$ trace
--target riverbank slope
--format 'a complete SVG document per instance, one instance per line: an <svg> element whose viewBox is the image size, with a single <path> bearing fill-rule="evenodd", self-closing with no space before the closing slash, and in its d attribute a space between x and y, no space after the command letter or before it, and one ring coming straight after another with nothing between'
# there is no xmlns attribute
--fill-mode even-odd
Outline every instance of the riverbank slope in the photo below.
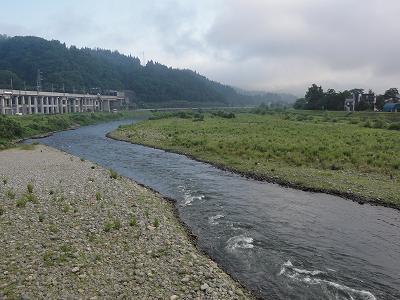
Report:
<svg viewBox="0 0 400 300"><path fill-rule="evenodd" d="M374 119L368 120L369 116L358 114L340 115L319 115L307 112L297 113L287 112L279 113L271 112L265 115L249 114L237 114L235 118L226 118L208 114L201 116L169 116L143 122L129 126L123 126L108 136L118 139L183 154L198 160L208 162L220 168L229 170L255 179L278 183L282 185L309 191L322 192L342 196L362 203L367 202L396 208L400 208L400 161L397 154L400 150L400 131L365 127L365 122L378 122ZM381 121L385 122L386 115L373 115Z"/></svg>
<svg viewBox="0 0 400 300"><path fill-rule="evenodd" d="M142 117L150 115L150 112L128 111L122 111L117 113L101 112L94 112L61 114L45 115L38 114L18 116L14 115L0 115L0 150L9 148L13 146L22 139L51 134L55 132L75 128L81 126L90 125L110 121L136 117Z"/></svg>
<svg viewBox="0 0 400 300"><path fill-rule="evenodd" d="M25 150L16 148L0 151L0 258L0 299L40 299L81 298L90 299L113 298L159 299L247 299L252 297L245 290L211 260L196 249L187 232L175 215L174 205L155 193L129 180L89 162L45 146L38 145Z"/></svg>

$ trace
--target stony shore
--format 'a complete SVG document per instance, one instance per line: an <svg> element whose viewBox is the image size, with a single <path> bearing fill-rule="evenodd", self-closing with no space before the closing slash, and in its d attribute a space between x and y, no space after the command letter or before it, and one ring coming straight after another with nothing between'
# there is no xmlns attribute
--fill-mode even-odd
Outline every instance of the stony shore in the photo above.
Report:
<svg viewBox="0 0 400 300"><path fill-rule="evenodd" d="M48 147L39 145L30 150L14 149L0 151L0 299L248 299L253 297L205 255L197 250L187 231L176 216L174 205L157 194L127 179L119 176L92 163Z"/></svg>

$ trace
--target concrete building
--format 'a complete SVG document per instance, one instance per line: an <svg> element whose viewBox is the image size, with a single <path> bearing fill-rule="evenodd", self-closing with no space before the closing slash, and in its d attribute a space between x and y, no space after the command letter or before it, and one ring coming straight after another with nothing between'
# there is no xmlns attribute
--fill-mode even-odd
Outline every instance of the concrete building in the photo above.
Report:
<svg viewBox="0 0 400 300"><path fill-rule="evenodd" d="M101 95L79 94L62 93L13 90L0 90L0 114L6 114L10 115L21 114L57 114L81 112L86 112L105 111L109 112L114 109L119 109L126 102L124 93L119 93L116 95Z"/></svg>
<svg viewBox="0 0 400 300"><path fill-rule="evenodd" d="M345 99L344 104L344 110L349 112L354 111L360 107L361 106L373 107L375 111L376 98L375 94L365 93L352 93L350 98Z"/></svg>

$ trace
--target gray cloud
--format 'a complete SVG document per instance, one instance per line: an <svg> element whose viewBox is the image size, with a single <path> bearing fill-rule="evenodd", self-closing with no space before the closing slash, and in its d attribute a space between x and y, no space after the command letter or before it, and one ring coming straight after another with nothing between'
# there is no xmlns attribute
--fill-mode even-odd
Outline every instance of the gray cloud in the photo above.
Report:
<svg viewBox="0 0 400 300"><path fill-rule="evenodd" d="M10 34L28 34L58 39L79 46L104 47L130 54L139 55L143 51L148 59L153 59L172 66L194 69L215 80L245 88L295 92L301 94L313 82L338 89L357 87L372 88L380 92L389 87L400 85L400 62L398 58L400 23L400 2L396 0L213 0L196 1L172 0L147 2L143 1L73 0L62 3L46 0L34 4L25 1L24 5L16 3L6 4L5 10L20 11L23 15L18 19L5 15L0 23L1 31ZM29 18L32 14L38 17Z"/></svg>
<svg viewBox="0 0 400 300"><path fill-rule="evenodd" d="M397 57L400 41L396 36L400 29L400 22L395 21L400 11L400 2L391 0L385 1L374 0L360 1L352 0L298 1L280 0L260 1L252 0L248 1L234 0L215 22L206 37L206 41L218 51L222 53L227 63L225 67L228 74L234 72L235 63L242 64L255 59L261 64L245 71L258 73L261 77L252 84L259 87L286 88L296 90L296 85L305 85L313 81L332 84L336 87L342 86L351 87L355 85L369 86L377 89L381 89L398 83L400 75L400 62ZM385 86L377 85L375 77L388 77ZM243 71L243 66L237 67Z"/></svg>

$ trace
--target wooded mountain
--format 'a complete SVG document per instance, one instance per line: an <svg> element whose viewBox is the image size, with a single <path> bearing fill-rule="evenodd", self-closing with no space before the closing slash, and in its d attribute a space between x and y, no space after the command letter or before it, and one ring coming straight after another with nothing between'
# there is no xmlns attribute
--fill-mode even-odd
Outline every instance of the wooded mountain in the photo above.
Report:
<svg viewBox="0 0 400 300"><path fill-rule="evenodd" d="M118 53L120 52L101 49L78 48L74 46L67 47L64 43L54 40L50 41L40 38L31 36L19 37L8 37L0 34L0 88L10 88L12 79L14 89L36 89L37 73L39 69L43 75L42 90L48 90L72 92L88 92L95 87L104 90L131 90L136 102L141 106L164 106L171 105L175 106L204 105L234 105L257 104L261 102L283 102L279 94L269 94L263 97L238 93L234 88L210 80L194 71L171 68L156 62L150 61L143 67L139 58Z"/></svg>

